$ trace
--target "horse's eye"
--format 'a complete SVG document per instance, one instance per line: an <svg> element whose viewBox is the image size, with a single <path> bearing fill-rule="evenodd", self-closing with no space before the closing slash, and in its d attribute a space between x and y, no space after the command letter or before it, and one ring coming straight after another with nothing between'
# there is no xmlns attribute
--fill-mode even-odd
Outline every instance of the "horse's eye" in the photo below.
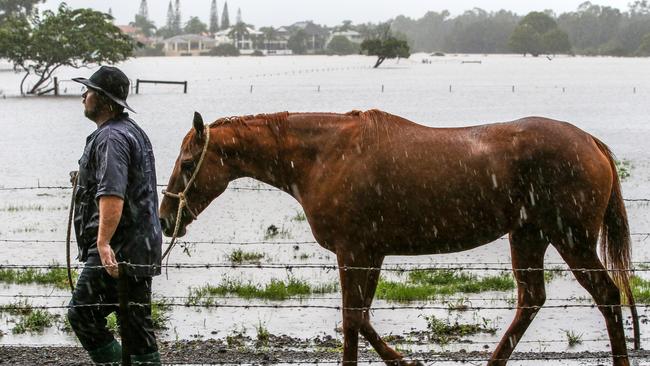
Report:
<svg viewBox="0 0 650 366"><path fill-rule="evenodd" d="M193 170L195 166L195 162L190 160L191 161L182 161L181 164L181 168L184 170Z"/></svg>

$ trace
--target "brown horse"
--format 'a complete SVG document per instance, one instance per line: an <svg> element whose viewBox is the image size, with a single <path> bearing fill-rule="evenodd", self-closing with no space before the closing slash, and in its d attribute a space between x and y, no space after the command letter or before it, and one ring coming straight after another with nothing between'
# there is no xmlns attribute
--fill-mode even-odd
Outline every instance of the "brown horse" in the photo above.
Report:
<svg viewBox="0 0 650 366"><path fill-rule="evenodd" d="M509 233L513 269L518 287L518 307L514 318L487 365L504 365L545 300L544 276L541 270L547 246L552 244L568 264L580 284L592 295L606 321L615 366L629 365L623 323L620 289L630 303L635 331L635 346L639 348L638 318L629 284L630 238L625 207L612 154L602 142L570 124L536 117L511 122L464 128L429 128L377 110L342 114L284 113L221 119L205 127L199 113L195 114L194 127L185 137L167 188L169 192L185 192L186 208L181 207L180 236L191 221L226 189L230 181L242 177L251 177L281 189L295 198L302 206L317 242L337 255L342 292L344 345L343 362L356 363L359 331L388 365L414 364L386 344L371 325L368 309L371 305L380 273L369 269L347 270L343 267L379 268L387 255L417 255L458 252L481 246ZM165 234L170 236L175 226L179 201L165 196L159 211ZM596 251L600 235L603 265ZM186 185L196 169L196 176L186 190Z"/></svg>

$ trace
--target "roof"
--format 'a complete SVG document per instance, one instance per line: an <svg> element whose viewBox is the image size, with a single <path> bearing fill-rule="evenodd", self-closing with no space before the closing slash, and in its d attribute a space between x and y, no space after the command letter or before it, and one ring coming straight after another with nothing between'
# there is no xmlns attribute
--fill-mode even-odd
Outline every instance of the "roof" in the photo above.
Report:
<svg viewBox="0 0 650 366"><path fill-rule="evenodd" d="M212 42L216 41L213 38L200 35L196 34L185 34L181 35L178 35L164 40L164 42L195 42L199 41L206 42Z"/></svg>

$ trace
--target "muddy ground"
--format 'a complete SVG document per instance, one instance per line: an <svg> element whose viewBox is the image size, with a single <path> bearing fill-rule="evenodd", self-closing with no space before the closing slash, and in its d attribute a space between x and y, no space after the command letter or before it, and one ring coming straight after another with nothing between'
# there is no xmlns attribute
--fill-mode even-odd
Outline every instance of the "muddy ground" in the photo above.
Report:
<svg viewBox="0 0 650 366"><path fill-rule="evenodd" d="M188 364L310 364L322 363L337 364L341 356L341 345L339 341L328 336L311 340L297 339L285 336L270 336L268 340L261 341L242 335L221 340L161 342L160 349L164 363L177 365ZM84 350L78 347L46 347L2 346L0 350L0 365L93 365ZM511 360L529 360L525 364L546 365L608 365L612 362L608 352L577 352L569 353L547 352L532 352L528 353L515 353ZM414 352L409 354L410 359L422 360L426 364L438 364L481 365L489 358L489 351L479 352L466 352L462 350L457 352L436 353L424 352ZM359 360L381 363L379 357L366 345L359 351ZM643 351L630 352L634 360L650 360L650 351Z"/></svg>

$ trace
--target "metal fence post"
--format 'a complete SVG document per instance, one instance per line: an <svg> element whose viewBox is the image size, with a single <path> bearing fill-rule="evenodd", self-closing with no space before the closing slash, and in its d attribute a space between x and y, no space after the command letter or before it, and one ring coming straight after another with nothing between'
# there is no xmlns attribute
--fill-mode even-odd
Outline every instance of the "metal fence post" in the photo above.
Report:
<svg viewBox="0 0 650 366"><path fill-rule="evenodd" d="M127 272L128 264L123 262L118 264L119 271L118 286L119 309L120 315L120 334L122 342L122 366L131 366L131 356L129 340L130 329L129 314L130 311L129 306L129 302L128 277Z"/></svg>

